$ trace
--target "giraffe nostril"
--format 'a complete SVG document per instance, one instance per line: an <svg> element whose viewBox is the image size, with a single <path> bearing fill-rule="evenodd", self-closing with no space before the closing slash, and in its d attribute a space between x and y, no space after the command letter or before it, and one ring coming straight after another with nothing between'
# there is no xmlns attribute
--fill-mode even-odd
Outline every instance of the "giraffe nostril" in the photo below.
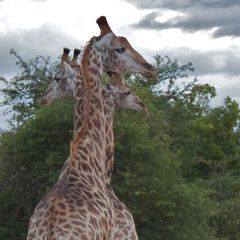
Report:
<svg viewBox="0 0 240 240"><path fill-rule="evenodd" d="M144 104L143 103L139 101L138 103L144 110L146 108Z"/></svg>
<svg viewBox="0 0 240 240"><path fill-rule="evenodd" d="M60 80L60 78L56 77L55 76L55 81L59 82Z"/></svg>
<svg viewBox="0 0 240 240"><path fill-rule="evenodd" d="M43 98L39 100L39 103L45 105L47 105L48 102L46 98Z"/></svg>
<svg viewBox="0 0 240 240"><path fill-rule="evenodd" d="M141 111L145 113L147 117L148 115L148 110L144 103L143 104L140 100L138 103L140 105L141 109Z"/></svg>

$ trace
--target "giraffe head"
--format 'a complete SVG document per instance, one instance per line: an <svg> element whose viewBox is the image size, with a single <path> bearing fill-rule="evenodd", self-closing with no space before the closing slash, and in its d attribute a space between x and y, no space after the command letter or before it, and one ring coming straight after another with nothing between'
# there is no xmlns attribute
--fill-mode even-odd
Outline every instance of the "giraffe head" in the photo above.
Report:
<svg viewBox="0 0 240 240"><path fill-rule="evenodd" d="M148 112L147 108L140 98L125 84L122 81L121 77L122 76L117 73L112 72L108 72L111 84L106 84L103 89L108 89L108 91L112 94L115 108L133 109L134 110L145 113L148 116Z"/></svg>
<svg viewBox="0 0 240 240"><path fill-rule="evenodd" d="M57 66L57 71L55 75L53 80L52 80L43 94L39 100L40 104L50 104L54 99L61 98L67 95L72 95L73 93L73 86L77 73L76 68L78 67L77 62L78 55L80 54L80 50L78 49L74 49L74 54L71 62L69 62L68 57L68 55L70 51L67 47L63 49L62 59L61 63Z"/></svg>
<svg viewBox="0 0 240 240"><path fill-rule="evenodd" d="M94 42L96 49L102 53L103 59L104 69L105 71L121 73L126 72L133 72L142 74L150 78L156 78L156 71L153 66L146 61L130 44L125 37L117 37L112 31L105 17L102 16L97 19L97 23L101 31L100 36L95 38L95 42Z"/></svg>
<svg viewBox="0 0 240 240"><path fill-rule="evenodd" d="M75 48L73 58L71 62L68 61L68 57L69 49L67 52L64 47L62 58L62 62L58 65L58 69L54 79L49 85L40 100L41 104L50 104L53 100L61 98L65 96L73 96L73 92L74 84L76 77L77 73L75 69L78 67L77 62L77 58L80 52L77 48L76 50ZM120 74L115 72L107 72L110 79L110 84L103 84L103 90L105 98L112 98L113 103L115 108L133 109L147 114L147 109L139 97L132 91L130 89L127 85L122 82Z"/></svg>
<svg viewBox="0 0 240 240"><path fill-rule="evenodd" d="M70 66L71 62L70 64L68 60L68 55L70 51L68 48L64 48L63 51L62 60L58 67L58 69L54 77L57 82L63 81L61 80L66 79L66 85L67 83L68 82L74 84L74 80L76 79L77 75L77 74L76 70L72 67ZM74 54L72 62L74 66L77 65L77 57L80 52L78 49L74 49ZM76 50L78 51L76 54ZM73 90L73 85L72 88Z"/></svg>

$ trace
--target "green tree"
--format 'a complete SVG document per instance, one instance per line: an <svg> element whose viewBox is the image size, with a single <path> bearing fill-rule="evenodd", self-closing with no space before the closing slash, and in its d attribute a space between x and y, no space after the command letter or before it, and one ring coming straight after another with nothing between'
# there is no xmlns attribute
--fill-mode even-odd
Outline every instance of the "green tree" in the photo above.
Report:
<svg viewBox="0 0 240 240"><path fill-rule="evenodd" d="M73 121L73 102L69 100L55 102L49 107L42 108L35 112L35 117L28 120L13 132L4 133L0 139L0 164L1 168L0 179L0 185L1 189L0 194L0 216L0 239L17 239L26 239L26 234L28 221L36 205L40 199L56 181L59 175L63 162L67 159L69 152L69 144L72 137Z"/></svg>
<svg viewBox="0 0 240 240"><path fill-rule="evenodd" d="M180 65L177 60L157 55L154 62L158 72L158 80L150 82L138 75L126 75L124 79L145 102L149 110L149 117L129 111L120 111L115 113L114 120L115 144L116 148L115 159L115 169L113 175L113 184L115 191L122 201L126 203L133 213L140 239L197 240L239 240L239 165L240 153L239 145L240 139L239 108L236 102L227 97L223 106L211 107L210 101L216 94L215 88L207 84L199 84L197 78L191 79L187 76L192 75L194 70L191 63ZM37 100L53 75L55 63L51 63L50 59L40 56L30 60L23 60L13 49L11 53L16 57L20 73L10 80L4 79L5 87L1 90L5 97L3 103L11 107L12 114L9 119L13 128L0 136L0 239L6 240L25 239L28 221L36 204L57 179L62 165L69 153L69 143L73 133L73 100L67 98L56 101L49 106L38 106Z"/></svg>
<svg viewBox="0 0 240 240"><path fill-rule="evenodd" d="M215 213L215 204L211 202L208 196L210 192L209 188L204 188L192 183L187 183L183 177L181 171L181 163L178 159L178 152L172 151L172 139L167 130L165 129L169 127L166 121L164 111L172 111L163 105L162 110L156 109L155 104L147 105L151 108L150 115L148 119L142 117L124 112L117 113L115 117L116 169L113 175L114 188L120 198L124 200L133 212L136 222L138 231L141 239L206 239L216 239L214 228L209 227L209 220ZM159 102L162 101L160 97L150 95L149 99L159 98ZM146 95L144 99L148 101ZM127 123L124 119L128 119Z"/></svg>
<svg viewBox="0 0 240 240"><path fill-rule="evenodd" d="M200 144L200 148L198 154L198 166L205 178L206 177L210 177L216 175L222 175L234 171L238 170L235 168L238 164L240 149L238 144L240 139L238 134L236 130L238 123L240 119L240 111L238 105L235 101L228 97L227 97L223 105L214 108L210 111L208 115L203 118L197 120L196 124L197 130L201 140Z"/></svg>
<svg viewBox="0 0 240 240"><path fill-rule="evenodd" d="M53 77L53 75L56 64L51 62L50 57L38 56L33 59L25 60L20 56L17 53L14 49L11 49L10 54L16 57L16 64L19 69L19 73L15 76L9 80L2 78L0 80L4 83L5 87L1 90L3 94L4 99L1 105L9 106L8 112L11 113L11 118L8 120L13 128L20 126L26 119L33 115L34 110L37 106L37 99L39 99L40 95L45 89L48 83Z"/></svg>

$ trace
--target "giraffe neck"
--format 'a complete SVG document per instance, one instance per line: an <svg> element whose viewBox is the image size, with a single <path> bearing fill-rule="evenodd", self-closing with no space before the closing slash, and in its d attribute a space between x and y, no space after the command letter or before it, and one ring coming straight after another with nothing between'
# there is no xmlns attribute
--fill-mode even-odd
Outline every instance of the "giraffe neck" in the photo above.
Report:
<svg viewBox="0 0 240 240"><path fill-rule="evenodd" d="M75 104L74 111L74 134L76 134L78 130L82 127L83 122L84 110L84 84L82 72L80 65L76 65L78 66L72 66L76 71L78 73L77 77L75 81L74 88L73 87L74 93Z"/></svg>
<svg viewBox="0 0 240 240"><path fill-rule="evenodd" d="M113 123L114 101L113 96L109 96L108 94L103 94L104 102L104 106L105 126L106 139L105 158L105 163L106 179L108 184L110 184L111 180L111 175L113 170L114 160L114 142Z"/></svg>
<svg viewBox="0 0 240 240"><path fill-rule="evenodd" d="M91 43L84 49L81 62L83 82L84 82L84 99L78 98L77 85L76 81L75 104L75 113L83 106L83 119L81 129L77 129L73 140L71 144L71 150L70 165L77 168L83 172L91 172L93 175L97 175L105 181L106 174L105 167L105 150L106 144L105 123L102 90L101 77L103 70L102 59L100 54Z"/></svg>
<svg viewBox="0 0 240 240"><path fill-rule="evenodd" d="M104 90L102 92L103 104L104 108L105 126L106 139L105 160L105 172L108 185L109 183L110 185L112 170L113 172L114 158L114 142L113 125L113 121L114 101L113 96ZM75 82L75 96L76 102L75 100L76 107L75 105L74 122L74 135L80 129L83 123L84 107L83 103L84 89L84 85L82 72L79 64L76 66L72 66L74 69L78 74L77 78ZM64 167L62 171L64 171Z"/></svg>

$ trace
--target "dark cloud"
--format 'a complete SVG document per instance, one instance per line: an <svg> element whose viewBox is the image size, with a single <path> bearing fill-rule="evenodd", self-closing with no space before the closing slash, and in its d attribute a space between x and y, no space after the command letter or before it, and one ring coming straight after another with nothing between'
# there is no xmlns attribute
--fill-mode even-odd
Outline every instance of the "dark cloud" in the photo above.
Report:
<svg viewBox="0 0 240 240"><path fill-rule="evenodd" d="M234 51L234 49L227 51L214 51L204 52L190 49L186 48L176 48L172 49L168 49L162 50L158 53L163 56L170 56L173 60L173 58L177 58L180 64L185 64L191 61L195 70L189 77L191 78L198 77L200 83L208 83L216 88L217 92L217 97L212 101L212 105L217 105L222 104L225 97L229 96L240 104L240 67L239 69L240 56L237 51Z"/></svg>
<svg viewBox="0 0 240 240"><path fill-rule="evenodd" d="M239 76L240 76L240 70L239 66L240 58L239 54L233 50L225 51L212 51L204 52L190 49L186 48L179 48L175 49L168 49L160 51L160 55L164 55L169 56L172 58L177 58L181 64L185 64L192 61L195 70L194 74L199 76L204 75L222 75L233 78Z"/></svg>
<svg viewBox="0 0 240 240"><path fill-rule="evenodd" d="M145 9L149 9L164 8L175 10L183 10L187 8L199 7L200 6L207 8L223 8L231 6L239 5L239 0L177 0L179 1L173 0L160 0L162 1L156 0L147 0L149 1L143 0L123 0L134 5L139 8Z"/></svg>
<svg viewBox="0 0 240 240"><path fill-rule="evenodd" d="M150 1L135 1L133 0L132 3L141 8L155 9L154 11L144 17L137 23L133 25L133 27L140 28L160 30L172 28L176 28L181 29L184 31L193 32L201 30L209 30L215 28L216 30L213 34L214 37L230 36L234 36L239 37L240 35L239 21L240 17L240 2L236 0L229 1L219 0L215 0L211 1L207 0L195 1L196 0L168 1L160 1L154 0ZM155 19L167 10L173 10L178 11L184 15L184 16L171 19L168 22L161 23Z"/></svg>
<svg viewBox="0 0 240 240"><path fill-rule="evenodd" d="M79 41L70 37L54 28L46 25L36 29L30 30L20 30L13 32L9 32L5 34L0 34L0 53L1 51L0 60L0 75L6 74L10 74L16 72L15 59L14 57L10 56L9 52L12 48L16 50L20 55L27 59L40 55L49 56L55 58L61 54L62 48L65 46L70 48L79 47L83 44Z"/></svg>
<svg viewBox="0 0 240 240"><path fill-rule="evenodd" d="M239 84L237 85L232 84L228 86L223 87L225 88L220 88L219 90L219 94L224 95L230 96L234 99L238 100L240 103L240 96L239 94L240 90L240 86Z"/></svg>
<svg viewBox="0 0 240 240"><path fill-rule="evenodd" d="M220 84L218 85L215 84L215 87L217 92L217 96L214 100L213 98L212 105L214 106L219 105L224 103L224 99L228 96L232 98L234 100L240 105L240 85L238 84L234 84L230 81L228 84L228 79L222 79L222 81L218 79L220 82ZM223 85L221 85L221 81L222 82L224 81Z"/></svg>

